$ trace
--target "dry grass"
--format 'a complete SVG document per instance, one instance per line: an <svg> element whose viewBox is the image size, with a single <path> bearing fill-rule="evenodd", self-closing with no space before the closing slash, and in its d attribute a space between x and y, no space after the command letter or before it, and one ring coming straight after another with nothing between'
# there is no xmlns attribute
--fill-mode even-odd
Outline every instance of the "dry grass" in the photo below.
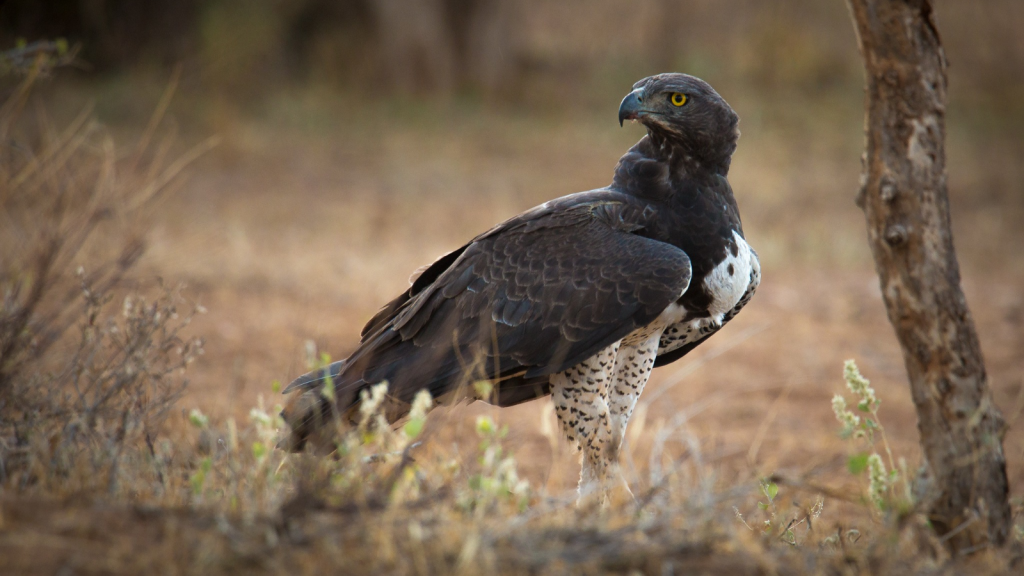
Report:
<svg viewBox="0 0 1024 576"><path fill-rule="evenodd" d="M90 115L59 131L21 114L19 139L41 159L47 150L74 150L51 192L30 197L55 199L69 182L88 210L55 211L45 202L24 206L18 226L3 226L4 273L39 262L27 246L47 246L45 238L75 238L96 212L108 216L88 232L88 242L64 242L53 269L53 301L42 299L29 316L40 319L67 309L62 332L45 354L16 363L24 383L18 397L33 405L70 407L33 423L41 438L65 440L67 426L89 412L61 379L84 341L121 371L94 374L125 374L125 350L141 350L142 375L90 429L96 441L74 443L86 456L62 463L53 457L54 442L21 442L5 417L3 461L10 467L0 488L0 573L539 573L997 573L1010 571L1014 552L985 552L950 560L915 515L879 511L868 502L867 477L847 472L847 458L865 448L841 439L828 401L843 388L842 359L855 356L883 400L879 413L896 454L917 461L913 409L853 203L861 141L859 97L800 108L820 122L764 120L774 103L741 91L730 98L747 121L731 178L744 211L747 235L763 255L765 280L756 300L726 330L684 360L656 372L628 431L623 466L639 502L617 502L608 510L575 507L576 458L559 438L546 400L500 411L480 403L434 410L422 431L377 429L349 438L337 459L285 454L272 449L280 424L272 380L285 381L307 369L307 343L340 357L354 341L360 325L386 297L404 287L407 273L495 222L551 197L606 184L617 156L640 134L615 127L611 108L605 116L542 117L396 102L375 105L311 91L282 96L253 120L236 111L218 118L226 142L189 170L192 179L132 214L124 203L160 180L176 145L118 148L101 132L89 132L71 149ZM1019 207L962 195L957 231L968 294L979 327L997 403L1012 424L1005 441L1015 499L1024 480L1024 435L1021 431L1024 260L1020 232L1002 219ZM964 139L951 143L954 198L991 171ZM140 392L169 402L180 388L186 343L202 335L205 353L188 366L189 389L161 425L162 410L136 411ZM83 299L77 265L116 281L89 280L94 303ZM144 128L120 125L113 129L153 142L157 121ZM175 333L192 300L209 310ZM3 278L7 294L31 294L28 283ZM6 203L29 197L13 193L13 169L4 174ZM121 339L132 322L141 324L135 349ZM184 289L167 293L153 287L155 276ZM145 252L124 258L124 246L144 241ZM23 297L5 300L4 314L24 308ZM11 334L41 334L38 322ZM121 306L130 290L146 299ZM93 317L99 340L87 340Z"/></svg>
<svg viewBox="0 0 1024 576"><path fill-rule="evenodd" d="M122 481L130 485L150 471L137 462L160 432L164 418L185 389L184 369L202 350L201 339L182 334L195 312L188 309L177 290L162 285L150 296L129 289L129 273L144 249L146 209L187 162L187 157L162 167L169 146L161 142L153 152L146 148L153 134L150 128L130 153L119 152L86 107L66 127L54 128L44 111L24 112L38 78L65 62L63 49L40 44L24 75L0 109L0 140L6 143L0 188L3 222L0 244L4 255L0 273L0 482L24 494L61 492L67 489L118 493Z"/></svg>

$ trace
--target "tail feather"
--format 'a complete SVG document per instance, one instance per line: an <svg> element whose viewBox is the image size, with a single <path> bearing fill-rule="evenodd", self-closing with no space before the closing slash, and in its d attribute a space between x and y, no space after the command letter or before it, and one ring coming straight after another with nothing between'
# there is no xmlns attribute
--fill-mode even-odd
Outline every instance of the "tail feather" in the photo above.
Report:
<svg viewBox="0 0 1024 576"><path fill-rule="evenodd" d="M329 376L333 381L337 381L347 363L347 360L341 360L331 364L328 366L308 373L295 379L283 391L284 395L296 390L303 391L322 387Z"/></svg>

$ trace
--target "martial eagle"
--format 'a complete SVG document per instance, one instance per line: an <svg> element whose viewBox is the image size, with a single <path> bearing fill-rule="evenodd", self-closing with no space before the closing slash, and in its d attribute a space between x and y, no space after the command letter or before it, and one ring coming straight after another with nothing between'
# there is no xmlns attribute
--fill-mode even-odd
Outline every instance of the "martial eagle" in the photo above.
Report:
<svg viewBox="0 0 1024 576"><path fill-rule="evenodd" d="M501 223L423 269L405 292L383 307L363 328L359 345L348 358L294 380L285 391L319 391L329 374L335 388L333 405L321 394L297 394L283 414L292 427L291 448L300 450L312 431L336 414L351 415L359 403L361 391L379 382L388 381L388 419L403 417L415 395L424 388L435 398L472 398L470 382L485 379L495 383L489 402L506 407L551 394L563 433L582 452L581 493L606 480L617 465L618 451L629 419L653 368L678 360L733 318L752 296L760 281L759 259L744 237L738 209L727 176L739 135L737 114L709 84L690 75L671 73L648 77L636 83L619 107L618 119L639 121L648 131L618 162L610 186L554 199Z"/></svg>

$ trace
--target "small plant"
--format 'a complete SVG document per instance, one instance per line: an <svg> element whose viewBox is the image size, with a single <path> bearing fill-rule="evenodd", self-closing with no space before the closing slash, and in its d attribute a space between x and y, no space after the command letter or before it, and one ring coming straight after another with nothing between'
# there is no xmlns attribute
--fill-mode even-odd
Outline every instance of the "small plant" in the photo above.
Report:
<svg viewBox="0 0 1024 576"><path fill-rule="evenodd" d="M478 449L480 470L469 478L468 492L464 493L460 501L463 508L481 512L502 503L512 503L520 510L525 509L529 501L530 493L528 481L519 477L515 458L510 454L506 455L501 443L508 433L508 426L499 427L490 416L478 416L476 423L476 432L481 441Z"/></svg>
<svg viewBox="0 0 1024 576"><path fill-rule="evenodd" d="M402 428L402 432L410 442L420 435L425 425L428 411L432 408L433 400L428 390L424 389L418 392L413 401L407 421Z"/></svg>
<svg viewBox="0 0 1024 576"><path fill-rule="evenodd" d="M850 472L856 475L867 473L868 479L867 495L870 502L879 510L886 511L894 509L906 510L914 505L905 461L901 458L897 467L883 426L878 415L880 401L870 383L860 372L853 360L847 360L844 365L844 378L847 387L856 399L856 409L861 415L854 414L849 408L845 397L837 393L832 400L832 408L837 420L841 424L840 435L853 441L861 440L867 444L867 451L859 452L848 459L847 465ZM877 452L879 443L884 450L886 460ZM896 490L901 484L903 489L900 493Z"/></svg>
<svg viewBox="0 0 1024 576"><path fill-rule="evenodd" d="M763 521L761 528L763 532L769 533L777 522L777 509L775 503L775 499L778 493L778 488L777 484L766 479L764 479L759 482L761 492L766 498L767 502L758 501L758 508L769 517Z"/></svg>
<svg viewBox="0 0 1024 576"><path fill-rule="evenodd" d="M759 491L766 501L758 501L757 506L765 518L759 525L752 526L743 516L737 507L733 507L734 516L752 532L760 532L764 537L775 538L792 546L802 545L797 536L797 528L806 523L806 530L809 535L812 522L819 518L824 506L824 500L819 497L810 509L805 511L804 517L796 516L787 521L781 518L777 504L779 489L778 485L769 478L759 480Z"/></svg>
<svg viewBox="0 0 1024 576"><path fill-rule="evenodd" d="M14 48L0 52L0 77L11 76L45 75L60 67L74 64L79 50L79 45L69 45L66 38L57 38L53 40L39 40L30 43L22 37L16 40Z"/></svg>

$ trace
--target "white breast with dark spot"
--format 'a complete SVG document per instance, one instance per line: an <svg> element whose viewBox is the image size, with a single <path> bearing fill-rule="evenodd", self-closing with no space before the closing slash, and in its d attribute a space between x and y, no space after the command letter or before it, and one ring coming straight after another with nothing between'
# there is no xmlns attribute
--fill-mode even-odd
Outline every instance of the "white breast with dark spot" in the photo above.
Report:
<svg viewBox="0 0 1024 576"><path fill-rule="evenodd" d="M671 324L665 329L659 345L658 354L665 354L688 344L694 343L715 332L737 312L749 300L760 282L760 270L759 261L756 254L739 234L734 231L732 239L727 246L725 259L714 268L703 280L704 288L712 297L707 316L703 316L686 321Z"/></svg>
<svg viewBox="0 0 1024 576"><path fill-rule="evenodd" d="M712 301L709 307L710 319L720 324L725 314L734 308L747 290L752 280L751 270L754 265L752 249L738 232L733 231L733 237L727 246L725 259L714 268L703 280L705 289L712 297Z"/></svg>

